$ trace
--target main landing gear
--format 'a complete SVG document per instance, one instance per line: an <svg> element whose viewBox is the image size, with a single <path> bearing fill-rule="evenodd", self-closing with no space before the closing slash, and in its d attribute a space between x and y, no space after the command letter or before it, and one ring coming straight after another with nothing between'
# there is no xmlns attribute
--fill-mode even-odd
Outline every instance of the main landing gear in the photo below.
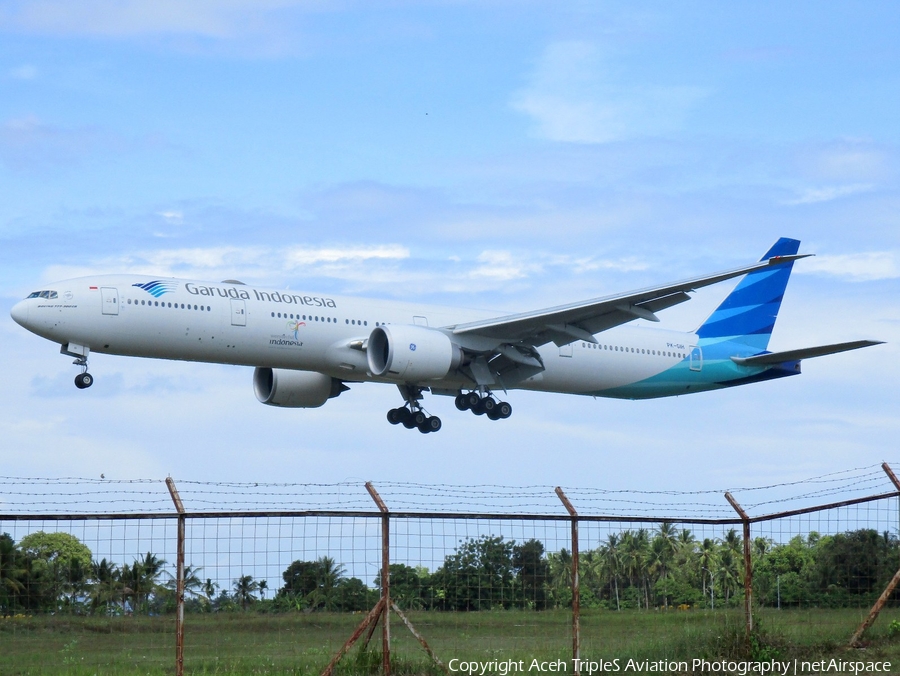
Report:
<svg viewBox="0 0 900 676"><path fill-rule="evenodd" d="M427 415L418 405L413 405L409 404L406 406L388 410L387 418L390 423L394 425L401 424L408 429L418 428L422 434L440 431L442 424L440 417Z"/></svg>
<svg viewBox="0 0 900 676"><path fill-rule="evenodd" d="M422 398L422 388L410 385L399 385L399 389L407 403L403 406L389 410L386 417L392 425L402 425L408 429L418 428L422 434L439 431L442 426L441 420L436 416L429 416L422 408L420 402ZM513 408L509 403L496 400L490 391L485 388L479 388L479 390L466 393L460 392L455 399L455 404L458 410L464 411L469 410L478 415L485 415L492 420L498 420L510 417Z"/></svg>
<svg viewBox="0 0 900 676"><path fill-rule="evenodd" d="M492 420L497 420L509 418L512 412L512 407L508 402L498 401L494 399L490 392L483 395L476 391L466 393L461 393L456 396L455 403L457 409L461 411L470 410L476 415L485 415Z"/></svg>
<svg viewBox="0 0 900 676"><path fill-rule="evenodd" d="M417 428L423 434L439 431L443 424L438 416L429 416L422 408L420 404L422 397L422 388L411 385L398 385L401 394L407 403L403 406L388 411L387 416L388 421L393 425L401 424L408 429Z"/></svg>

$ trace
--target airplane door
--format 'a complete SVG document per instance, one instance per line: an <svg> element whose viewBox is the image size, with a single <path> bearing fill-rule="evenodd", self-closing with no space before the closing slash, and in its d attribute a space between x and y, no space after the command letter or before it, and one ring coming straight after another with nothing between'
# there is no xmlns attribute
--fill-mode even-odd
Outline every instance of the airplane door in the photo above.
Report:
<svg viewBox="0 0 900 676"><path fill-rule="evenodd" d="M119 315L119 310L118 293L116 288L110 287L101 287L101 293L102 315Z"/></svg>
<svg viewBox="0 0 900 676"><path fill-rule="evenodd" d="M232 326L246 326L246 305L244 300L238 299L231 299L231 322Z"/></svg>
<svg viewBox="0 0 900 676"><path fill-rule="evenodd" d="M698 372L702 370L702 351L700 347L696 346L691 346L690 358L690 362L689 366L690 370Z"/></svg>
<svg viewBox="0 0 900 676"><path fill-rule="evenodd" d="M573 357L573 343L569 343L559 347L559 357Z"/></svg>

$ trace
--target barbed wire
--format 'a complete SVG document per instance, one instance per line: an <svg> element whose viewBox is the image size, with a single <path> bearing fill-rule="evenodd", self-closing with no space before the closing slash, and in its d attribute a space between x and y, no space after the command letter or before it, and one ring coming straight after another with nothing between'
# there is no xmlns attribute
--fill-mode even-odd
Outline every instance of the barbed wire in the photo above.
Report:
<svg viewBox="0 0 900 676"><path fill-rule="evenodd" d="M880 465L844 469L808 478L756 486L693 490L658 490L586 487L567 487L562 489L580 516L641 517L664 519L734 519L736 514L724 498L725 491L732 493L750 516L764 515L761 510L787 510L812 506L814 502L827 503L889 493L896 490ZM0 476L0 515L42 514L47 512L97 514L119 511L154 514L175 512L164 479L117 479L77 477L20 477ZM205 481L179 478L175 483L187 512L334 511L378 512L362 480L331 483ZM515 486L491 483L469 485L429 484L418 482L374 481L374 485L391 512L447 514L497 514L511 517L537 515L553 516L568 515L553 485Z"/></svg>

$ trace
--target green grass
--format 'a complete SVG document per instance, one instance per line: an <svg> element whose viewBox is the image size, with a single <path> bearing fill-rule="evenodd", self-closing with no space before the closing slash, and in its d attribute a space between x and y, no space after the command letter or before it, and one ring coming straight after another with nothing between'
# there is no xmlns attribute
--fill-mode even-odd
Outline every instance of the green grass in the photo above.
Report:
<svg viewBox="0 0 900 676"><path fill-rule="evenodd" d="M116 618L46 617L0 618L0 673L5 676L46 675L87 676L172 674L175 666L174 620L173 616ZM258 614L252 612L211 615L187 615L185 625L185 672L189 674L282 676L319 673L363 618L363 614ZM740 611L589 611L582 613L582 658L674 660L746 656L743 616ZM571 657L571 614L566 611L529 612L500 611L473 613L412 612L409 618L442 660L566 660ZM900 637L889 637L889 623L900 618L900 610L886 609L866 638L871 642L865 651L847 650L847 641L865 614L863 610L759 610L756 615L759 631L752 650L758 659L819 659L826 657L860 660L891 660L900 674ZM391 618L393 672L397 674L440 674L397 616ZM351 675L379 673L381 661L381 632L378 628L366 653L358 649L362 641L341 661L339 673Z"/></svg>

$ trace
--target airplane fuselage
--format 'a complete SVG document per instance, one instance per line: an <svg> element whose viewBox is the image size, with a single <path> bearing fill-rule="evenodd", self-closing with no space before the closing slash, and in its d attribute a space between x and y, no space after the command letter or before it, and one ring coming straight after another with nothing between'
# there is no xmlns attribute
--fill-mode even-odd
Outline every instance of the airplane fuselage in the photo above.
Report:
<svg viewBox="0 0 900 676"><path fill-rule="evenodd" d="M396 378L373 376L360 345L377 326L412 325L438 329L497 316L494 312L260 288L234 283L152 278L134 275L104 275L67 280L50 285L45 297L26 298L13 309L14 318L33 332L63 346L83 346L96 353L320 372L345 382L399 382ZM731 381L757 377L768 369L734 364L730 357L751 355L750 349L737 347L727 354L704 353L703 341L694 334L626 324L603 332L596 343L578 340L559 347L552 343L538 347L544 369L509 388L621 398L645 398L675 395L729 386ZM459 390L473 387L472 381L456 371L438 380L417 383L435 390Z"/></svg>

